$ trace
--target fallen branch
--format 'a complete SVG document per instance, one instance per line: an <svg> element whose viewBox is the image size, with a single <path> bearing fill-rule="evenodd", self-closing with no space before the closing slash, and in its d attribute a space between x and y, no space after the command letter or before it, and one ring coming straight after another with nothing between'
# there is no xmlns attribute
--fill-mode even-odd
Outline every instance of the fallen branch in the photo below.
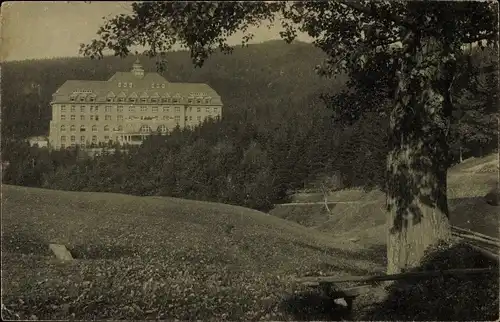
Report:
<svg viewBox="0 0 500 322"><path fill-rule="evenodd" d="M487 244L491 246L498 247L500 247L500 242L496 241L494 241L480 237L475 236L471 234L467 234L456 232L452 232L452 235L454 235L463 239L472 240L472 241L476 241Z"/></svg>
<svg viewBox="0 0 500 322"><path fill-rule="evenodd" d="M330 276L308 277L298 278L295 282L302 283L306 283L310 285L315 282L319 284L322 283L356 282L374 282L409 279L417 279L421 278L423 279L444 276L463 276L490 273L498 273L498 269L494 268L475 268L471 269L454 269L439 271L409 272L391 275L369 276Z"/></svg>
<svg viewBox="0 0 500 322"><path fill-rule="evenodd" d="M474 231L466 229L461 228L459 227L453 226L451 227L452 231L455 231L459 233L469 234L472 235L497 242L500 242L500 239L487 235Z"/></svg>

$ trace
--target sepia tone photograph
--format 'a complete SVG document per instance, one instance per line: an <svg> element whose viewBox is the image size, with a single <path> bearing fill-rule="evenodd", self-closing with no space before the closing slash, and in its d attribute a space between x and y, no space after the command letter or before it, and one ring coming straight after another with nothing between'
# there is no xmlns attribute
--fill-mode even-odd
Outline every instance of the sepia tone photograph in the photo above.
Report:
<svg viewBox="0 0 500 322"><path fill-rule="evenodd" d="M500 208L499 5L496 1L442 1L332 0L312 1L4 1L0 10L1 244L1 318L5 320L328 321L499 321Z"/></svg>

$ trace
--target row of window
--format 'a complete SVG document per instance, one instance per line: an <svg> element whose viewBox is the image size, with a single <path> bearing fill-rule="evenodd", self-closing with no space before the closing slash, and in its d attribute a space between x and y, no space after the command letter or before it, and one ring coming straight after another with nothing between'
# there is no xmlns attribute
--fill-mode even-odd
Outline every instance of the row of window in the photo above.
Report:
<svg viewBox="0 0 500 322"><path fill-rule="evenodd" d="M96 143L97 141L97 137L98 136L94 135L91 137L92 143ZM70 140L71 142L75 142L76 140L76 136L72 135L74 136L70 136ZM80 138L80 142L86 142L86 138L85 136L81 136ZM61 142L66 142L67 137L65 136L61 136ZM106 142L110 140L110 138L109 136L105 136L104 139Z"/></svg>
<svg viewBox="0 0 500 322"><path fill-rule="evenodd" d="M148 133L152 131L150 126L144 125L140 127L140 132ZM167 130L168 129L166 125L159 125L157 129L158 132L166 132ZM119 131L123 131L123 126L118 124L117 128L113 128L113 130ZM69 129L72 133L76 131L76 127L77 126L73 125L69 127ZM105 125L103 128L105 132L109 132L111 128L110 127L109 125ZM91 128L92 132L97 132L98 130L98 126L94 125ZM80 132L85 132L87 128L83 125L81 126L80 127ZM62 132L66 131L66 127L65 125L61 125L60 130Z"/></svg>
<svg viewBox="0 0 500 322"><path fill-rule="evenodd" d="M98 106L93 106L93 104L90 108L90 112L95 112L95 113L99 112ZM109 113L112 111L112 106L104 106L104 112ZM146 106L141 106L140 109L141 112L148 112L150 107ZM159 107L151 107L151 112L155 113L159 112ZM165 106L161 108L163 112L170 112L170 107ZM116 106L117 112L123 112L123 106ZM135 112L136 108L135 106L129 106L129 112ZM61 112L67 112L66 105L61 105ZM80 106L80 113L85 113L86 106ZM70 112L76 112L76 106L72 105L70 108ZM212 109L211 107L205 107L205 111L209 113ZM213 107L213 111L217 113L219 109L218 107ZM175 107L175 112L180 112L180 107ZM197 112L201 112L202 107L196 107ZM191 107L188 108L190 112L194 109Z"/></svg>
<svg viewBox="0 0 500 322"><path fill-rule="evenodd" d="M105 102L130 102L153 103L179 103L184 101L184 99L180 97L166 98L143 98L127 97L129 98L121 97L107 97ZM210 104L212 98L187 98L186 101L191 104ZM70 96L70 101L73 102L79 101L80 102L96 102L96 96L79 97L78 101L76 96Z"/></svg>
<svg viewBox="0 0 500 322"><path fill-rule="evenodd" d="M141 116L140 119L143 120L149 120L158 119L158 117L148 116ZM90 121L99 121L99 115L90 115L89 118ZM124 116L122 115L117 115L116 118L117 121L122 121L124 120ZM110 121L112 120L112 116L110 115L105 115L104 120L106 121ZM167 115L163 115L162 118L164 120L169 120L172 118L171 117ZM76 121L76 116L71 114L70 119L72 121ZM85 121L86 119L85 115L80 115L80 119L81 121ZM67 120L65 115L61 115L60 120L65 121ZM177 115L173 117L176 121L180 120L180 117L181 116ZM130 116L129 119L133 120L137 118ZM201 119L201 116L198 116L198 119Z"/></svg>

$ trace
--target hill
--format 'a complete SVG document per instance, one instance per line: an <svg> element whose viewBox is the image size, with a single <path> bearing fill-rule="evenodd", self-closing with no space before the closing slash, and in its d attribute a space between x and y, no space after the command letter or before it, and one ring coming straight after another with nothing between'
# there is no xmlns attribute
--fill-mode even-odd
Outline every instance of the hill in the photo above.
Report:
<svg viewBox="0 0 500 322"><path fill-rule="evenodd" d="M71 316L76 319L132 318L137 319L213 319L217 320L297 318L291 310L291 293L289 277L330 272L337 274L365 274L384 269L384 263L373 259L362 249L291 222L250 209L220 204L163 197L139 197L107 193L69 192L3 185L2 190L2 260L3 266L2 303L23 319L34 315L39 319L65 319ZM47 247L50 242L65 244L77 260L67 263L60 263L52 259Z"/></svg>
<svg viewBox="0 0 500 322"><path fill-rule="evenodd" d="M300 223L305 226L317 229L325 233L332 232L337 236L342 236L347 239L358 238L366 245L374 245L385 244L385 196L381 191L375 190L368 192L358 189L348 189L334 192L328 196L328 200L333 201L349 202L329 205L332 213L330 217L323 205L291 206L278 206L269 213L273 215ZM487 204L483 197L497 184L498 158L497 153L480 158L470 158L448 170L448 202L450 210L451 221L453 225L487 234L498 238L499 232L499 218L497 207ZM320 202L324 199L321 194L315 193L299 193L292 198L294 202Z"/></svg>
<svg viewBox="0 0 500 322"><path fill-rule="evenodd" d="M283 41L271 41L260 44L254 44L244 48L236 47L230 56L219 53L212 55L203 68L194 68L187 51L170 52L166 57L168 62L166 71L161 74L170 82L196 82L207 83L221 95L225 107L223 116L229 113L249 113L258 119L281 121L284 114L302 111L305 103L318 98L320 93L335 91L343 86L345 79L328 80L317 75L313 69L325 58L324 53L311 44L299 42L287 44ZM110 56L97 61L86 58L70 58L8 62L2 65L2 112L4 123L2 127L2 134L9 137L13 136L24 137L32 135L42 135L48 132L51 110L49 104L52 94L67 80L76 79L87 80L106 80L116 72L130 70L136 57L121 58ZM141 62L146 70L156 70L156 60L140 56Z"/></svg>

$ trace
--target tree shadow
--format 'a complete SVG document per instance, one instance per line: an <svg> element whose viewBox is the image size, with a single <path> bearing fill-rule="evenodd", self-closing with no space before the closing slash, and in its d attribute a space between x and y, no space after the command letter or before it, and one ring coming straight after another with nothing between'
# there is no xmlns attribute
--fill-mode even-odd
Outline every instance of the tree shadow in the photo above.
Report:
<svg viewBox="0 0 500 322"><path fill-rule="evenodd" d="M433 252L429 252L425 258L422 265L412 271L421 271L440 270L456 268L492 268L496 272L458 277L452 276L442 276L433 278L407 281L396 281L387 288L387 297L383 302L376 305L364 315L363 320L418 320L461 321L497 320L499 316L498 297L499 292L498 263L487 258L482 254L466 244L457 244L450 247L442 242Z"/></svg>
<svg viewBox="0 0 500 322"><path fill-rule="evenodd" d="M323 294L318 290L314 290L312 291L308 291L292 294L284 298L280 305L280 309L293 320L304 321L341 321L349 318L350 314L348 309L334 302L334 298L329 297Z"/></svg>

